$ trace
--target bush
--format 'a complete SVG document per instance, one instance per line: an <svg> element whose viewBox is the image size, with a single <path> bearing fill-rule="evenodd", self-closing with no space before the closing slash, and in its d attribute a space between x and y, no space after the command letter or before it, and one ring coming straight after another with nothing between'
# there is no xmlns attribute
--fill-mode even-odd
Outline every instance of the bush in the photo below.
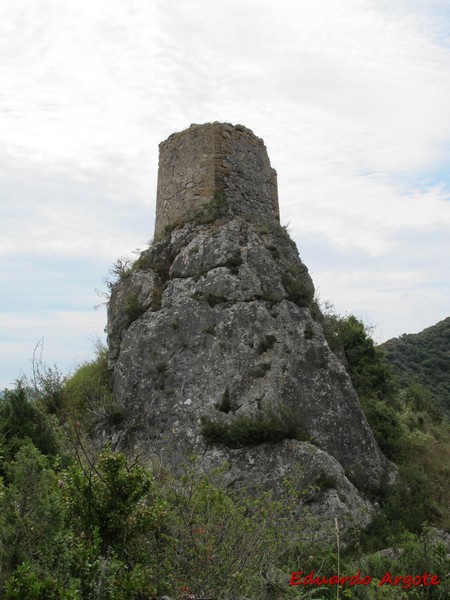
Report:
<svg viewBox="0 0 450 600"><path fill-rule="evenodd" d="M111 374L108 368L107 348L99 345L96 359L92 362L81 365L73 375L66 382L63 393L64 416L83 423L89 428L99 422L107 419L107 415L115 413L117 408L111 388Z"/></svg>
<svg viewBox="0 0 450 600"><path fill-rule="evenodd" d="M196 212L194 216L196 220L202 223L208 223L224 217L228 216L229 212L229 201L226 195L223 191L215 191L211 200L205 204Z"/></svg>
<svg viewBox="0 0 450 600"><path fill-rule="evenodd" d="M396 461L401 460L406 442L406 433L399 415L392 406L385 402L372 399L367 400L363 398L362 405L368 421L371 427L378 444L383 453L389 458Z"/></svg>
<svg viewBox="0 0 450 600"><path fill-rule="evenodd" d="M368 397L392 402L396 402L397 388L392 371L386 360L382 351L376 347L365 325L353 315L346 317L341 317L329 313L325 316L324 329L327 341L330 337L332 346L341 345L345 354L348 370L354 386L360 397Z"/></svg>
<svg viewBox="0 0 450 600"><path fill-rule="evenodd" d="M204 417L202 421L202 434L206 442L212 445L223 445L231 447L250 446L269 442L274 443L287 439L307 440L309 437L305 426L299 417L281 410L277 415L273 410L263 411L257 415L248 415L236 416L230 423L216 422Z"/></svg>
<svg viewBox="0 0 450 600"><path fill-rule="evenodd" d="M198 472L194 466L188 467L181 478L169 479L165 485L168 510L168 523L171 536L171 551L170 560L174 566L172 592L176 598L211 598L234 599L243 597L261 600L271 600L298 597L297 591L289 588L289 572L299 557L316 551L323 552L317 544L300 541L301 524L297 520L292 529L281 525L283 521L301 501L288 492L279 500L274 500L269 493L260 493L257 498L245 493L237 495L214 484L213 480L220 480L221 472L211 473L207 476Z"/></svg>
<svg viewBox="0 0 450 600"><path fill-rule="evenodd" d="M290 264L285 267L285 270L282 276L282 282L287 295L287 299L301 307L309 307L313 300L314 289L311 285L305 281L305 275L298 266Z"/></svg>
<svg viewBox="0 0 450 600"><path fill-rule="evenodd" d="M34 572L28 563L23 563L9 579L5 582L5 591L4 600L63 600L71 598L76 599L80 597L77 595L67 594L60 590L57 580L49 576L41 578Z"/></svg>
<svg viewBox="0 0 450 600"><path fill-rule="evenodd" d="M144 533L152 532L159 527L165 514L164 505L160 502L154 500L155 493L153 479L149 472L137 464L128 465L125 456L107 449L100 454L95 463L74 466L66 473L65 492L70 517L75 528L88 536L95 536L94 532L98 532L104 553L110 548L120 557L129 556L140 551L138 547L134 547L134 542Z"/></svg>
<svg viewBox="0 0 450 600"><path fill-rule="evenodd" d="M49 467L47 459L29 442L23 445L17 453L14 460L8 466L6 479L8 483L0 499L0 511L3 517L1 557L4 571L11 572L23 561L51 561L55 539L63 523L63 509L58 492L57 479L53 470Z"/></svg>
<svg viewBox="0 0 450 600"><path fill-rule="evenodd" d="M136 320L145 312L146 312L146 308L142 306L138 298L138 293L130 293L126 299L125 309L125 313L127 318L126 327L128 327Z"/></svg>
<svg viewBox="0 0 450 600"><path fill-rule="evenodd" d="M393 575L404 575L409 574L422 575L425 571L432 575L437 575L441 582L438 586L413 587L403 592L405 600L409 598L440 600L450 597L450 582L447 575L448 571L448 550L439 538L435 530L426 526L420 534L405 533L400 537L395 545L387 551L371 554L359 560L357 565L364 571L370 573L376 586L388 570ZM383 596L372 595L368 598L397 598L394 592L402 593L400 589L383 585ZM357 598L367 599L365 591L355 596Z"/></svg>
<svg viewBox="0 0 450 600"><path fill-rule="evenodd" d="M3 458L6 464L15 457L16 453L27 440L32 442L42 454L52 456L57 454L60 448L54 422L36 403L30 400L29 393L20 381L14 390L6 390L4 395L0 400L0 441L3 447Z"/></svg>

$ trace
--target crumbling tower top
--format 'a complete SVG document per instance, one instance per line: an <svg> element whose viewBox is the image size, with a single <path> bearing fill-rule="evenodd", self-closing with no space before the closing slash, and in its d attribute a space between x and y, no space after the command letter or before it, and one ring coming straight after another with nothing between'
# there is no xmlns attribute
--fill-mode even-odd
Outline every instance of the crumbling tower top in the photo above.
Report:
<svg viewBox="0 0 450 600"><path fill-rule="evenodd" d="M155 238L161 237L167 229L185 222L195 220L196 216L202 214L213 206L219 206L229 214L245 216L254 220L279 220L279 210L276 171L272 169L263 140L254 135L252 131L243 126L217 122L201 125L192 125L182 132L173 134L160 145L155 231Z"/></svg>

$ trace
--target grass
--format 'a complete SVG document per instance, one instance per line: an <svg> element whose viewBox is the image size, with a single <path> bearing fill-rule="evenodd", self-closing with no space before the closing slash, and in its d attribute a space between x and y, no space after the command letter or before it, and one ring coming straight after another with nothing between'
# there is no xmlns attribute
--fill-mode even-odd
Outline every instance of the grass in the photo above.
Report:
<svg viewBox="0 0 450 600"><path fill-rule="evenodd" d="M305 441L309 438L306 428L299 418L287 411L281 411L277 413L273 410L266 410L257 415L248 415L236 416L231 423L226 423L213 421L206 417L202 418L202 435L208 445L224 445L230 447L252 446L267 443L277 443L287 439L294 439Z"/></svg>
<svg viewBox="0 0 450 600"><path fill-rule="evenodd" d="M139 301L137 293L130 293L126 300L125 311L127 318L127 327L128 327L143 314L146 310Z"/></svg>
<svg viewBox="0 0 450 600"><path fill-rule="evenodd" d="M309 307L313 299L313 292L304 284L304 275L296 265L290 264L286 269L282 276L282 282L286 292L288 300L289 300L301 307Z"/></svg>

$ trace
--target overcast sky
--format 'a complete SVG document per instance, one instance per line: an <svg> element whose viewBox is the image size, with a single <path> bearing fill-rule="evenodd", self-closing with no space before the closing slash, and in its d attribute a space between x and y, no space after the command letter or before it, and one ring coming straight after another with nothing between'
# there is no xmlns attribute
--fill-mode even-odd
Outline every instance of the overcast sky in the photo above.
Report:
<svg viewBox="0 0 450 600"><path fill-rule="evenodd" d="M272 164L278 173L281 220L288 225L322 301L331 301L340 313L353 313L375 326L376 341L421 330L449 316L450 194L450 3L446 0L156 0L17 0L0 4L0 256L1 278L0 317L0 387L10 386L22 373L29 374L34 346L44 337L44 361L66 372L92 356L93 338L103 335L107 316L95 289L106 290L103 280L114 260L148 244L153 234L159 142L194 123L221 121L244 124L265 141Z"/></svg>

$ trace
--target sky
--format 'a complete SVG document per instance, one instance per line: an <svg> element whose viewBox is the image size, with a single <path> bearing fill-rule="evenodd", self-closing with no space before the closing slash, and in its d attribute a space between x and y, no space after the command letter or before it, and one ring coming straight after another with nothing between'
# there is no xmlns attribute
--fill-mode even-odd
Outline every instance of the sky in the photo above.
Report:
<svg viewBox="0 0 450 600"><path fill-rule="evenodd" d="M153 235L159 142L194 123L220 121L246 125L265 141L272 166L277 170L282 224L287 224L304 263L309 267L320 301L332 303L339 314L355 314L372 327L376 342L424 329L450 315L450 5L448 0L221 0L18 0L0 3L0 388L11 387L19 377L31 374L33 352L38 345L43 361L68 374L93 356L96 339L105 339L105 277L116 260L148 247Z"/></svg>

